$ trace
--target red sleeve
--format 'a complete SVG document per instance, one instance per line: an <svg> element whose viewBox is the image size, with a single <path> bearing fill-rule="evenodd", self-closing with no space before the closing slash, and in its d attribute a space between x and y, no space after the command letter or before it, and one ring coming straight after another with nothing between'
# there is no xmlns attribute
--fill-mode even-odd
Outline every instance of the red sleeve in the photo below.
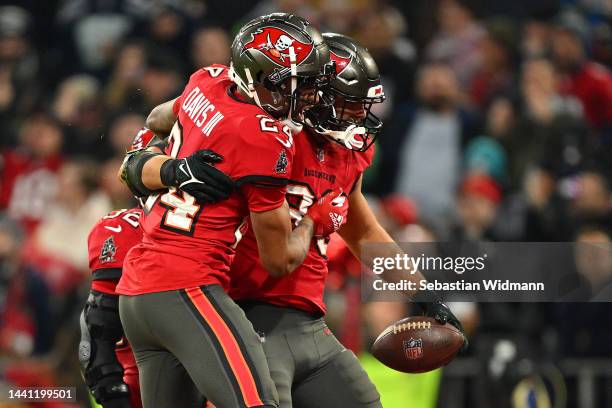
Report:
<svg viewBox="0 0 612 408"><path fill-rule="evenodd" d="M238 131L241 132L240 143L235 152L232 175L238 186L248 183L253 183L263 186L282 186L287 184L291 170L295 149L292 135L286 127L265 115L251 115L244 118L239 125Z"/></svg>
<svg viewBox="0 0 612 408"><path fill-rule="evenodd" d="M370 146L365 152L356 152L359 171L362 173L371 165L374 159L376 152L375 145Z"/></svg>
<svg viewBox="0 0 612 408"><path fill-rule="evenodd" d="M256 185L252 183L247 183L241 186L241 190L247 199L249 210L253 212L263 212L273 210L282 206L285 200L286 187L264 187Z"/></svg>
<svg viewBox="0 0 612 408"><path fill-rule="evenodd" d="M178 116L179 111L181 103L182 98L182 94L181 96L177 97L174 101L172 108L175 115L176 116Z"/></svg>
<svg viewBox="0 0 612 408"><path fill-rule="evenodd" d="M373 144L369 149L364 152L354 152L355 164L355 169L357 174L350 189L350 194L354 191L360 178L367 169L372 163L374 159L375 153L375 147Z"/></svg>

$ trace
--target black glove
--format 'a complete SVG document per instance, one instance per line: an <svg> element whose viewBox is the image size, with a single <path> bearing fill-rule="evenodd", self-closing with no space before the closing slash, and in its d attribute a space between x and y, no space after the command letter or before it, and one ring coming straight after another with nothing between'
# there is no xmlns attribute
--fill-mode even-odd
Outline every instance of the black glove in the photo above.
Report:
<svg viewBox="0 0 612 408"><path fill-rule="evenodd" d="M425 316L433 318L442 325L448 323L457 328L463 335L464 343L459 353L464 353L467 349L468 345L468 341L461 323L446 304L444 304L441 297L437 292L428 290L423 290L416 293L413 300L422 311Z"/></svg>
<svg viewBox="0 0 612 408"><path fill-rule="evenodd" d="M423 311L425 316L433 318L438 322L442 324L448 323L455 327L463 333L463 328L461 323L452 312L449 307L439 300L434 302L419 302L418 305Z"/></svg>
<svg viewBox="0 0 612 408"><path fill-rule="evenodd" d="M433 318L441 324L448 323L457 328L462 333L464 340L463 346L459 352L461 354L465 353L468 347L468 340L465 335L463 327L461 323L446 304L439 300L432 302L418 302L417 305L422 309L425 316Z"/></svg>
<svg viewBox="0 0 612 408"><path fill-rule="evenodd" d="M169 160L163 163L160 172L161 181L165 186L177 188L193 196L198 203L208 204L226 200L230 196L234 189L234 183L232 179L213 165L223 160L222 156L210 150L200 150L186 158Z"/></svg>

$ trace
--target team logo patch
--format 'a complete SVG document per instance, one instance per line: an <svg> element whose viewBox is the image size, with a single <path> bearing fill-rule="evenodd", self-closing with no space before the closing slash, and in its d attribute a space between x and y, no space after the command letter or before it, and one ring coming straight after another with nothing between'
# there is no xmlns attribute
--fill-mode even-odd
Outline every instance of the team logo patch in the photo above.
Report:
<svg viewBox="0 0 612 408"><path fill-rule="evenodd" d="M105 241L101 250L100 259L102 263L112 262L115 260L116 248L115 242L113 236L109 236Z"/></svg>
<svg viewBox="0 0 612 408"><path fill-rule="evenodd" d="M343 57L337 54L332 51L330 51L330 59L336 63L336 74L339 75L343 72L350 63L352 59L352 56L347 57Z"/></svg>
<svg viewBox="0 0 612 408"><path fill-rule="evenodd" d="M283 174L287 172L288 161L286 155L285 150L282 150L275 166L275 172L279 174Z"/></svg>
<svg viewBox="0 0 612 408"><path fill-rule="evenodd" d="M423 354L422 339L415 339L411 338L408 340L403 342L404 349L405 353L407 359L412 360L416 359L421 358Z"/></svg>
<svg viewBox="0 0 612 408"><path fill-rule="evenodd" d="M296 57L296 65L303 63L313 50L313 46L312 42L306 43L299 41L281 29L273 27L263 27L252 34L252 40L246 43L241 51L244 52L249 49L255 49L263 53L269 59L277 64L287 68L291 67L289 48L293 47Z"/></svg>

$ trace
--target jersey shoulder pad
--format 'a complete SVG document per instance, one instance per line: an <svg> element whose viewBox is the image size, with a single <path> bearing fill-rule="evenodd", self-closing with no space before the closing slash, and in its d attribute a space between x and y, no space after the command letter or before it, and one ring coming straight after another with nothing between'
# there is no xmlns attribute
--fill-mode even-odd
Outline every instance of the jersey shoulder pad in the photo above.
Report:
<svg viewBox="0 0 612 408"><path fill-rule="evenodd" d="M237 131L239 135L238 141L241 145L237 148L239 156L236 161L234 176L239 185L245 182L257 181L264 184L285 184L291 172L291 166L295 152L293 137L288 127L260 111L260 113L245 115L237 125Z"/></svg>
<svg viewBox="0 0 612 408"><path fill-rule="evenodd" d="M201 68L202 74L211 78L222 78L224 79L229 78L228 71L229 73L229 68L222 64L213 64L206 67Z"/></svg>
<svg viewBox="0 0 612 408"><path fill-rule="evenodd" d="M264 145L269 144L273 145L280 144L285 148L290 150L294 149L294 138L290 128L254 106L250 106L257 109L250 109L240 120L237 129L240 135L240 139L247 145Z"/></svg>
<svg viewBox="0 0 612 408"><path fill-rule="evenodd" d="M192 73L190 77L189 82L200 82L208 80L223 79L229 78L228 73L228 67L224 65L220 64L214 64L209 66L201 68Z"/></svg>

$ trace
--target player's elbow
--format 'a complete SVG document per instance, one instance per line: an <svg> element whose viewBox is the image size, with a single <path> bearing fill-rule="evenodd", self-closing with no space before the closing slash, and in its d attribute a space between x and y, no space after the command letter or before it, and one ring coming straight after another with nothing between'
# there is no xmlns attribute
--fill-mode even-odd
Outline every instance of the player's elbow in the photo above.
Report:
<svg viewBox="0 0 612 408"><path fill-rule="evenodd" d="M154 131L160 127L160 106L157 106L150 112L145 121L146 127Z"/></svg>

